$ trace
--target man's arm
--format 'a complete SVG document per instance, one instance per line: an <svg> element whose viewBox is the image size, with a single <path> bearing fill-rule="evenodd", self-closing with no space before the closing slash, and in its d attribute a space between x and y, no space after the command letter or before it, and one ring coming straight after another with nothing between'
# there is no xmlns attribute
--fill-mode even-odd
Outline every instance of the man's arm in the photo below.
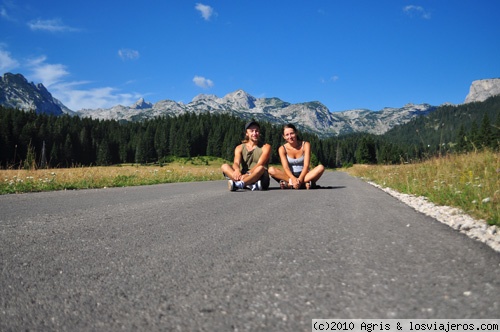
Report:
<svg viewBox="0 0 500 332"><path fill-rule="evenodd" d="M241 180L241 176L242 176L240 168L242 155L242 147L243 146L239 145L235 148L234 155L234 159L232 167L234 171L233 176L234 179Z"/></svg>

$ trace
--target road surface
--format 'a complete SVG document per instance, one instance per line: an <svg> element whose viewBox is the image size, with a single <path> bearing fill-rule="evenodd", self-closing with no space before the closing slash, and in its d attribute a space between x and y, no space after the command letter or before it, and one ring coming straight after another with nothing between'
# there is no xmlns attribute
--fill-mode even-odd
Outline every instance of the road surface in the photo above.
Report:
<svg viewBox="0 0 500 332"><path fill-rule="evenodd" d="M307 191L280 190L274 181L271 190L262 192L229 192L225 181L169 184L152 186L55 192L0 196L0 331L42 330L49 331L171 331L229 331L311 331L311 320L317 318L377 318L500 318L500 255L490 248L414 210L375 187L341 172L326 172L320 183L325 188Z"/></svg>

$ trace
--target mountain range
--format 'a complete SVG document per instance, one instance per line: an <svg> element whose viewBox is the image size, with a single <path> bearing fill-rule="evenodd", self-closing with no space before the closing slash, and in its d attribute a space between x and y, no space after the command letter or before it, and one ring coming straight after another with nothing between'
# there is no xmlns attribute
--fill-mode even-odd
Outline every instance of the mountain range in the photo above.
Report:
<svg viewBox="0 0 500 332"><path fill-rule="evenodd" d="M360 109L331 113L325 105L318 101L291 104L278 98L256 98L242 90L237 90L220 98L214 95L200 94L187 104L170 100L162 100L153 104L141 98L134 105L128 106L118 105L105 109L83 109L73 112L52 96L42 84L29 83L21 74L5 73L0 79L0 105L26 110L34 110L40 113L46 113L58 115L67 114L98 119L107 119L133 121L139 121L160 116L174 116L189 112L198 114L206 112L217 113L224 113L247 119L251 118L279 125L287 123L294 123L302 129L316 134L321 137L360 132L382 134L397 125L404 124L416 117L426 115L438 108L428 104L408 104L400 108L385 108L379 111ZM475 80L471 86L466 102L482 101L491 96L500 94L500 79Z"/></svg>

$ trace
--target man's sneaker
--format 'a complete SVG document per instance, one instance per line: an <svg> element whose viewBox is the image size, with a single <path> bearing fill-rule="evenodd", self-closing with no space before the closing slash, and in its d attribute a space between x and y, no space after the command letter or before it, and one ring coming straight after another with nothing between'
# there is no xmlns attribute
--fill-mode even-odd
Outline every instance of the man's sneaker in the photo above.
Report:
<svg viewBox="0 0 500 332"><path fill-rule="evenodd" d="M231 191L235 191L239 189L244 189L245 185L243 181L238 181L228 180L228 189Z"/></svg>
<svg viewBox="0 0 500 332"><path fill-rule="evenodd" d="M262 190L262 185L260 180L257 181L257 182L250 186L246 186L253 191L258 190Z"/></svg>
<svg viewBox="0 0 500 332"><path fill-rule="evenodd" d="M254 184L256 188L253 190L263 190L261 180L259 180Z"/></svg>

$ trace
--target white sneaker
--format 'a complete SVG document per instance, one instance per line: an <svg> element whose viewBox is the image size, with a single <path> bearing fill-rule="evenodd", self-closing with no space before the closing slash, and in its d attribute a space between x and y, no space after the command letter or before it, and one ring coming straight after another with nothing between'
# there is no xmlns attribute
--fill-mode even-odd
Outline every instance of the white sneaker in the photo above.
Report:
<svg viewBox="0 0 500 332"><path fill-rule="evenodd" d="M243 181L238 181L228 180L228 189L231 191L235 191L239 189L244 189L245 187L245 185Z"/></svg>
<svg viewBox="0 0 500 332"><path fill-rule="evenodd" d="M256 187L255 190L263 190L261 180L259 180L253 185Z"/></svg>
<svg viewBox="0 0 500 332"><path fill-rule="evenodd" d="M250 186L248 186L252 191L259 190L259 191L263 189L262 188L261 182L259 179L257 182Z"/></svg>

